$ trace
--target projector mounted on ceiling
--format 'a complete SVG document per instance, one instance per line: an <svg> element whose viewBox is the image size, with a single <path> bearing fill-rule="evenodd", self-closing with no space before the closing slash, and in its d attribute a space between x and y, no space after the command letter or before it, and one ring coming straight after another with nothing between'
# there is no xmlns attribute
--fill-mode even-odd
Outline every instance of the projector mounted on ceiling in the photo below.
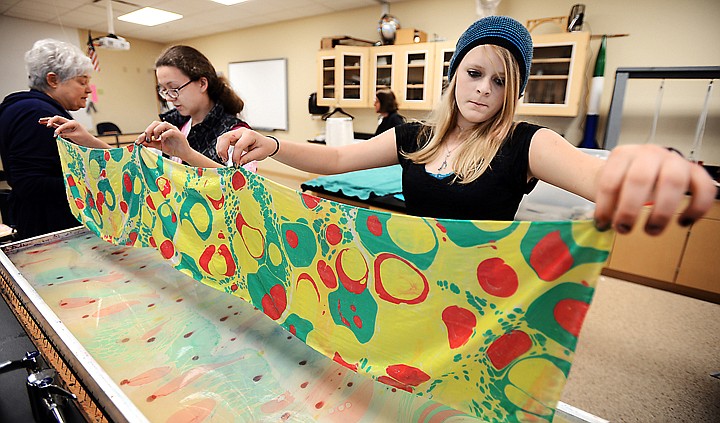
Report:
<svg viewBox="0 0 720 423"><path fill-rule="evenodd" d="M94 42L97 47L109 49L114 50L130 50L130 43L124 38L111 33L105 36L96 38Z"/></svg>
<svg viewBox="0 0 720 423"><path fill-rule="evenodd" d="M115 35L112 8L112 0L106 0L106 5L108 24L108 35L96 38L92 40L95 46L113 50L130 50L130 43L123 37Z"/></svg>

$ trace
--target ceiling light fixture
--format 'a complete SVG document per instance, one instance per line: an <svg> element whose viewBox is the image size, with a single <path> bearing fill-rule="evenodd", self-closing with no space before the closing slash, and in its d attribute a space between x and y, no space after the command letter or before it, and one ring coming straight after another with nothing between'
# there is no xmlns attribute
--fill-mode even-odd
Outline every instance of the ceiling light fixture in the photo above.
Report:
<svg viewBox="0 0 720 423"><path fill-rule="evenodd" d="M183 18L183 16L179 14L149 7L145 7L135 11L118 17L119 20L146 26L153 26L165 23Z"/></svg>

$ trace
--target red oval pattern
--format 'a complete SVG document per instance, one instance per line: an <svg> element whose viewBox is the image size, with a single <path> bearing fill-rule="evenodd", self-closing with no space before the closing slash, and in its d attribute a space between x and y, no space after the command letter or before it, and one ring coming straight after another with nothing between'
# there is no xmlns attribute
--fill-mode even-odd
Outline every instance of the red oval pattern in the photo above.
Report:
<svg viewBox="0 0 720 423"><path fill-rule="evenodd" d="M569 298L559 300L553 310L553 314L555 319L561 327L576 337L579 336L579 333L586 314L589 308L589 304L581 301Z"/></svg>
<svg viewBox="0 0 720 423"><path fill-rule="evenodd" d="M380 223L379 219L376 215L372 215L370 216L369 216L366 223L368 228L369 232L376 236L381 236L383 232L382 228L382 224Z"/></svg>
<svg viewBox="0 0 720 423"><path fill-rule="evenodd" d="M334 245L339 244L342 239L342 233L339 227L335 224L330 224L326 230L326 238L329 244Z"/></svg>
<svg viewBox="0 0 720 423"><path fill-rule="evenodd" d="M542 238L533 248L530 257L530 264L540 278L546 281L551 281L558 278L572 268L574 260L568 247L562 239L559 231L553 231Z"/></svg>
<svg viewBox="0 0 720 423"><path fill-rule="evenodd" d="M233 189L237 191L238 190L242 189L246 184L246 180L243 174L239 171L238 171L233 174L231 181Z"/></svg>
<svg viewBox="0 0 720 423"><path fill-rule="evenodd" d="M326 287L330 289L335 289L338 285L336 276L331 266L328 265L324 260L320 259L317 264L317 268L318 274L321 280Z"/></svg>
<svg viewBox="0 0 720 423"><path fill-rule="evenodd" d="M501 336L492 343L488 348L486 354L495 368L499 370L504 368L514 360L528 351L532 346L532 342L528 334L519 330L515 330Z"/></svg>
<svg viewBox="0 0 720 423"><path fill-rule="evenodd" d="M448 306L442 313L442 319L445 324L448 331L448 339L451 350L465 345L474 332L477 321L476 317L470 310L457 306Z"/></svg>
<svg viewBox="0 0 720 423"><path fill-rule="evenodd" d="M175 252L174 245L170 240L166 240L161 243L160 248L161 255L166 259L169 259L174 256Z"/></svg>
<svg viewBox="0 0 720 423"><path fill-rule="evenodd" d="M495 257L482 261L477 268L477 278L480 285L484 291L493 296L505 298L512 296L517 291L519 283L517 274L513 268L507 264L500 258Z"/></svg>
<svg viewBox="0 0 720 423"><path fill-rule="evenodd" d="M261 301L263 312L273 320L278 320L282 315L287 305L287 299L285 290L283 286L279 284L275 284L270 290L269 294L264 295Z"/></svg>
<svg viewBox="0 0 720 423"><path fill-rule="evenodd" d="M429 380L430 376L421 370L415 367L404 364L397 364L395 365L391 365L386 368L386 373L392 378L404 384L412 386L416 386Z"/></svg>

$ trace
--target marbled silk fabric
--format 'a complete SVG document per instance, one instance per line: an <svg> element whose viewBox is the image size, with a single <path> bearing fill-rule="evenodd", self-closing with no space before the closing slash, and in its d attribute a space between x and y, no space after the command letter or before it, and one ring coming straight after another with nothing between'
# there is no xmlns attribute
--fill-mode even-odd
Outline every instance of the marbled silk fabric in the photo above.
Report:
<svg viewBox="0 0 720 423"><path fill-rule="evenodd" d="M172 162L138 146L106 150L87 149L58 139L69 201L76 218L101 238L115 244L154 248L176 268L198 281L246 300L308 345L346 367L391 386L429 398L489 421L550 421L569 373L577 338L613 237L595 230L592 221L533 222L467 221L424 218L358 208L305 195L238 168L200 169Z"/></svg>

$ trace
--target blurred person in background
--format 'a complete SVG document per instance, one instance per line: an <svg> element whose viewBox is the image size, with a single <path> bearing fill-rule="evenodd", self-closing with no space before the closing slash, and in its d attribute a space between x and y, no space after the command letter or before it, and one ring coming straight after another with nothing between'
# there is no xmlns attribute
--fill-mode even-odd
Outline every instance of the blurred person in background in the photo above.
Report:
<svg viewBox="0 0 720 423"><path fill-rule="evenodd" d="M378 135L385 131L403 123L405 123L405 119L402 115L398 114L398 104L395 96L392 90L388 88L381 88L377 90L374 105L376 113L380 113L380 119L379 124L374 135Z"/></svg>

